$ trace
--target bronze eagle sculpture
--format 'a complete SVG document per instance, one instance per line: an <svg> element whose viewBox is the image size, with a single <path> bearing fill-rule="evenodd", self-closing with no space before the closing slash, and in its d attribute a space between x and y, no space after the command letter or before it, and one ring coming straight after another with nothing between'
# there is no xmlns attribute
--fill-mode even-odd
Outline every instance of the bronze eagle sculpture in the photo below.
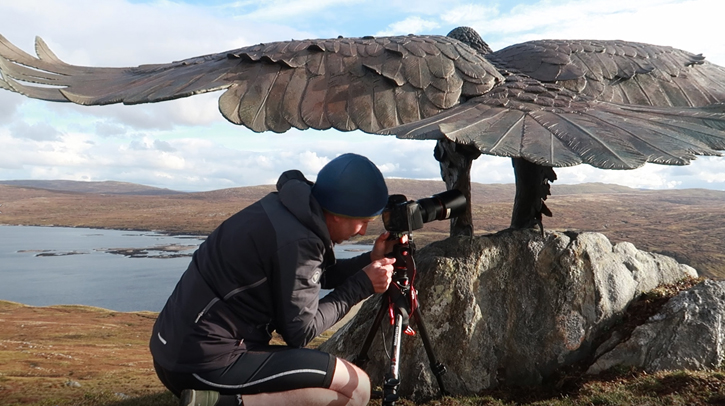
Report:
<svg viewBox="0 0 725 406"><path fill-rule="evenodd" d="M313 128L395 135L404 139L438 139L434 154L448 188L459 188L470 201L470 169L473 160L484 154L512 157L516 180L516 191L511 228L523 228L541 224L542 215L552 215L544 202L549 194L549 183L557 178L552 168L586 163L602 169L634 169L648 162L671 165L686 165L698 155L718 155L725 147L725 68L705 61L705 57L670 47L622 41L572 40L537 40L514 45L493 52L472 28L458 27L445 36L424 35L298 40L260 44L170 63L124 68L79 67L61 62L40 38L36 38L36 57L29 55L0 36L0 87L36 99L89 105L154 103L223 89L218 106L225 119L258 132ZM451 234L473 234L470 204L466 214L452 221Z"/></svg>

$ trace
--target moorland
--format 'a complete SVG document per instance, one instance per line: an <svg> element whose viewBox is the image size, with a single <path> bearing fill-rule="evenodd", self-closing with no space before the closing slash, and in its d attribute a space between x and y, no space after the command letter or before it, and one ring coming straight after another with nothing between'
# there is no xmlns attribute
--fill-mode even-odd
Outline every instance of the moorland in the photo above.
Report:
<svg viewBox="0 0 725 406"><path fill-rule="evenodd" d="M175 406L176 400L156 379L147 346L149 336L156 314L149 312L124 313L82 306L34 307L0 300L0 405ZM725 279L725 254L721 249L725 236L725 192L701 189L646 191L605 184L555 185L547 202L555 217L543 219L546 229L602 232L613 242L630 241L640 249L667 254L696 268L703 277ZM187 193L117 182L77 182L55 181L38 182L0 181L0 224L81 227L163 231L174 234L207 234L227 217L273 190L271 185ZM604 376L590 377L570 376L546 388L500 388L469 398L444 398L427 402L426 406L491 405L700 405L725 404L725 372L674 371L651 374L635 370L623 370ZM493 233L508 226L515 191L513 185L473 185L472 198L476 234ZM388 183L392 193L401 193L413 200L445 190L443 182L390 179ZM418 247L447 236L448 222L431 222L414 234ZM676 293L677 289L642 298L642 305L630 307L653 309L653 305ZM368 241L384 228L377 220L361 240ZM320 345L332 332L328 332L310 346ZM411 406L413 402L402 400L400 406Z"/></svg>
<svg viewBox="0 0 725 406"><path fill-rule="evenodd" d="M640 190L617 185L591 183L575 185L552 185L552 194L546 202L554 217L543 219L544 228L552 230L592 231L604 233L613 243L627 241L644 250L668 255L697 269L701 275L717 279L725 279L725 252L722 248L725 237L725 191L702 189ZM143 230L155 230L175 234L207 234L229 216L275 189L272 185L244 187L192 193L186 193L120 182L22 181L0 181L0 224L83 227ZM509 226L515 189L511 184L486 185L473 183L471 197L475 234L493 233ZM390 193L404 194L410 199L417 200L445 190L444 182L395 179L387 179ZM430 241L445 238L449 225L447 221L433 221L413 234L419 248ZM384 229L379 219L370 225L367 240Z"/></svg>

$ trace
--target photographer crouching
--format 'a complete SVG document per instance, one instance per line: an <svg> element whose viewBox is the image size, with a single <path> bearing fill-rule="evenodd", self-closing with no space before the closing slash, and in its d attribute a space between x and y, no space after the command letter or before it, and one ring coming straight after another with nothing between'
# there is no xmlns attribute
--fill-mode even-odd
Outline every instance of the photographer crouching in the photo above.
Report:
<svg viewBox="0 0 725 406"><path fill-rule="evenodd" d="M388 199L388 191L382 174L372 162L360 155L344 154L334 159L321 169L314 184L294 169L280 175L277 190L224 221L197 250L156 321L151 338L150 347L158 377L167 388L179 397L182 405L216 406L235 405L364 405L369 401L371 389L368 375L353 364L327 353L303 347L342 318L355 304L375 293L385 292L390 283L395 259L385 257L395 243L386 231L378 237L371 252L350 259L336 260L332 247L356 235L364 235L369 222L383 211ZM269 345L272 331L278 331L287 346ZM323 298L319 299L320 289L335 289Z"/></svg>

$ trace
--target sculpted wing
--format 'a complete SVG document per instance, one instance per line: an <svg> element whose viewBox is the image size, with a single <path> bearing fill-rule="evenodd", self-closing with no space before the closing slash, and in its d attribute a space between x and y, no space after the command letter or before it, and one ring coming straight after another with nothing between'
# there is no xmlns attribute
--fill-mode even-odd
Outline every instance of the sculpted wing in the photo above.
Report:
<svg viewBox="0 0 725 406"><path fill-rule="evenodd" d="M509 71L523 74L543 82L558 82L567 89L579 94L588 96L596 100L618 103L670 107L700 107L725 101L725 68L707 62L703 56L670 47L623 41L565 40L543 40L528 42L508 47L486 56L498 66Z"/></svg>
<svg viewBox="0 0 725 406"><path fill-rule="evenodd" d="M725 148L725 68L704 61L702 56L666 47L620 41L535 41L517 45L486 55L505 77L505 81L497 85L487 94L473 98L436 116L388 130L402 138L433 139L447 138L458 143L471 145L487 154L522 158L539 165L560 167L586 163L605 169L632 169L649 162L674 165L688 164L697 155L720 155L716 152Z"/></svg>
<svg viewBox="0 0 725 406"><path fill-rule="evenodd" d="M36 39L37 58L24 52L0 36L0 87L34 98L53 101L68 101L85 105L102 105L115 103L134 104L164 101L224 89L219 101L220 111L229 121L246 126L255 131L283 132L291 128L335 129L346 131L358 129L373 132L430 117L459 104L460 100L484 94L503 79L491 63L463 43L444 36L413 36L291 41L262 44L170 63L126 68L103 68L76 66L64 63L52 53L41 39Z"/></svg>
<svg viewBox="0 0 725 406"><path fill-rule="evenodd" d="M403 138L434 139L446 138L488 154L523 158L538 165L569 166L584 163L607 169L632 169L649 162L682 165L700 155L714 155L725 147L725 68L706 62L702 56L671 48L620 41L532 41L484 55L454 39L440 36L406 36L395 37L289 41L257 45L166 64L146 65L133 68L100 68L69 65L57 58L39 38L36 42L37 59L0 37L0 86L35 98L91 105L117 103L133 104L163 101L223 89L218 106L227 120L260 131L286 132L290 127L365 131L397 135Z"/></svg>

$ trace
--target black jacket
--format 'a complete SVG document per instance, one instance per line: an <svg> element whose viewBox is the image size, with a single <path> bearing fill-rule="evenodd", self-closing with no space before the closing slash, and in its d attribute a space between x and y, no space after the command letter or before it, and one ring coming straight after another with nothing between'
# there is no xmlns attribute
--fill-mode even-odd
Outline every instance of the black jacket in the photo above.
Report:
<svg viewBox="0 0 725 406"><path fill-rule="evenodd" d="M278 192L270 194L224 221L199 247L156 321L150 343L150 349L155 361L168 371L193 372L225 367L234 361L244 350L268 344L273 331L278 331L289 346L302 347L342 318L353 305L374 293L372 283L361 269L370 263L369 253L350 259L336 261L321 207L311 195L311 185L298 170L282 173L277 185ZM320 288L335 290L319 300Z"/></svg>

